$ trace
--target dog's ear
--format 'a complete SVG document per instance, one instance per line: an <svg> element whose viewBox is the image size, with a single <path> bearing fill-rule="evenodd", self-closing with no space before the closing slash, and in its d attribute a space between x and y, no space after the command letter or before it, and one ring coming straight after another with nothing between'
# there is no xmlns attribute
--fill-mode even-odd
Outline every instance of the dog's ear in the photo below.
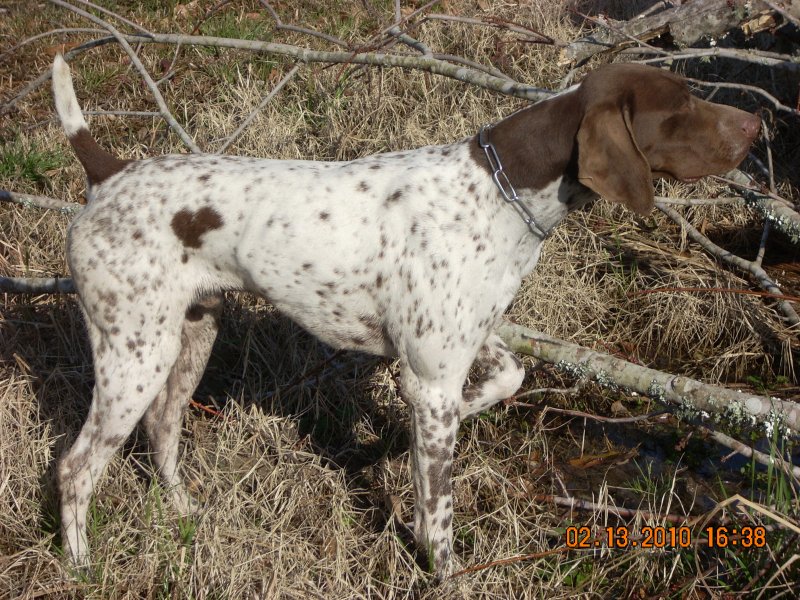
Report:
<svg viewBox="0 0 800 600"><path fill-rule="evenodd" d="M578 178L580 182L608 200L618 202L639 215L647 216L654 208L654 191L650 167L645 157L637 145L633 135L629 110L625 107L610 102L590 108L585 115L578 131Z"/></svg>

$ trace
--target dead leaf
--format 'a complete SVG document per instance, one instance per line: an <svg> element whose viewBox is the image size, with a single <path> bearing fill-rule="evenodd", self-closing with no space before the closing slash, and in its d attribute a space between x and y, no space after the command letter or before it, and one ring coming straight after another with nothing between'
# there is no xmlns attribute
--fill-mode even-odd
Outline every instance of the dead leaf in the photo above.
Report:
<svg viewBox="0 0 800 600"><path fill-rule="evenodd" d="M199 3L199 0L193 0L190 2L176 5L173 11L174 16L177 18L189 18L197 16L203 12L203 10Z"/></svg>

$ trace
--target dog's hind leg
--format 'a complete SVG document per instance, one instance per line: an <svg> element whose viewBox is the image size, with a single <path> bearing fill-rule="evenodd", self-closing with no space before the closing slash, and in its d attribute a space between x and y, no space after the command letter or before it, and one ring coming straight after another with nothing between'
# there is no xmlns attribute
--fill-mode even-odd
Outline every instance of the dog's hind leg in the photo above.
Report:
<svg viewBox="0 0 800 600"><path fill-rule="evenodd" d="M180 353L169 373L166 384L144 415L142 422L149 439L153 454L153 458L163 483L171 495L175 506L183 515L194 512L196 504L184 487L178 472L179 443L182 417L189 400L203 374L218 331L223 302L221 296L210 296L199 301L186 311L181 333L181 346Z"/></svg>
<svg viewBox="0 0 800 600"><path fill-rule="evenodd" d="M86 534L86 516L93 490L113 455L122 445L145 412L164 387L171 368L179 354L183 310L175 303L161 306L157 311L151 306L143 312L132 294L126 302L121 294L92 290L81 295L94 358L95 384L92 403L87 419L73 445L58 465L58 479L61 501L62 537L65 553L77 567L88 565L89 555Z"/></svg>

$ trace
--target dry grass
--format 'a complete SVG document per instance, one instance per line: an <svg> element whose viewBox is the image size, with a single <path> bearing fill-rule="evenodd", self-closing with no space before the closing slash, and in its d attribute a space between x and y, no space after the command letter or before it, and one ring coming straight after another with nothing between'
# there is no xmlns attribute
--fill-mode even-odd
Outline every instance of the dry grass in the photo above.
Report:
<svg viewBox="0 0 800 600"><path fill-rule="evenodd" d="M692 439L685 454L674 448L686 432L669 425L591 427L519 408L499 408L462 427L455 468L457 554L466 566L527 553L554 552L539 558L486 569L436 588L419 564L400 521L411 519L407 416L396 390L394 365L357 354L336 355L251 295L230 295L222 331L195 399L220 411L218 418L192 408L186 421L183 467L205 509L196 520L181 521L152 480L146 442L140 434L115 458L91 508L92 577L69 580L60 559L53 465L76 435L88 409L92 360L73 298L5 296L0 315L0 597L551 598L673 594L699 598L709 590L740 590L767 560L782 565L781 538L750 565L739 565L730 553L616 551L605 553L562 553L564 528L570 524L598 526L621 524L607 511L586 513L557 510L531 500L532 494L564 494L562 485L580 497L664 513L697 514L734 490L764 494L763 473L753 485L729 467L719 481L709 475L724 451ZM681 238L679 229L656 215L648 232L617 207L598 203L572 216L546 244L540 264L509 311L513 319L555 335L709 381L775 383L788 376L780 395L797 397L791 358L793 339L768 302L734 294L630 294L659 286L750 287ZM279 158L347 159L372 153L454 140L521 106L520 102L429 75L395 70L326 68L307 65L227 152ZM202 147L214 151L287 69L288 65L241 52L183 49L175 77L162 88L171 107ZM0 178L1 187L77 200L82 194L82 173L53 118L47 89L20 103L18 113L0 124L4 155L10 147L48 153L53 161L38 180L13 172ZM565 75L554 48L515 44L512 35L485 28L429 21L414 34L436 49L496 64L517 79L552 89ZM67 275L63 249L67 217L0 205L0 275ZM118 48L107 46L75 62L76 87L85 109L154 110L148 94ZM276 4L284 17L353 40L365 41L389 22L392 2L353 3L300 0ZM92 130L105 146L128 158L184 150L159 119L101 117L91 119ZM532 3L480 2L490 15L509 18L562 40L578 35L577 17L556 0ZM726 207L685 210L692 222L741 251L755 252L760 229L746 210ZM14 2L0 27L1 51L13 42L56 26L86 24L48 5L35 13ZM51 61L53 37L20 50L0 71L0 92L6 97ZM159 31L190 31L195 18L175 17L168 3L115 3L118 11ZM655 409L646 401L591 388L576 398L546 397L546 402L605 414L616 399L635 412ZM255 3L236 3L202 27L204 32L231 35L254 28ZM569 458L638 447L638 456L622 465L615 459L588 469L573 467ZM798 277L777 239L766 264L796 295ZM527 387L570 385L553 369L530 364ZM572 2L579 9L630 17L631 2ZM143 47L142 60L157 75L173 48ZM704 183L692 189L664 184L663 195L709 195L717 190ZM483 14L474 2L451 0L443 4L452 14ZM280 34L280 41L323 46L303 36ZM635 519L627 524L637 532L645 522ZM796 138L775 141L791 148Z"/></svg>

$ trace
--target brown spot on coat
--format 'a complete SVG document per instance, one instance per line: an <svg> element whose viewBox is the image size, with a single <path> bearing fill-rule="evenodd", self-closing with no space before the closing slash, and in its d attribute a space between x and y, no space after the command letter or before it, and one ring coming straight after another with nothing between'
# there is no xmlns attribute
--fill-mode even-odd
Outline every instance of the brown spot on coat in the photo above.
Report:
<svg viewBox="0 0 800 600"><path fill-rule="evenodd" d="M221 228L224 223L221 216L214 208L204 207L194 212L184 208L174 215L171 222L171 226L175 234L182 242L184 246L192 248L199 248L203 245L200 239L202 235L209 231Z"/></svg>

